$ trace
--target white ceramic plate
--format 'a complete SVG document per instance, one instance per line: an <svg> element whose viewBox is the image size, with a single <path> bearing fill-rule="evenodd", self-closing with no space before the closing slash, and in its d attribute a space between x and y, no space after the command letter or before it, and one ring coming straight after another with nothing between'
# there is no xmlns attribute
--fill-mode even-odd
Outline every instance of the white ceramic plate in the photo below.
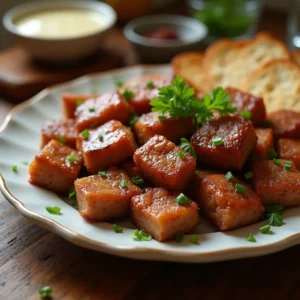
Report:
<svg viewBox="0 0 300 300"><path fill-rule="evenodd" d="M290 209L284 213L285 226L273 228L274 234L270 235L261 235L258 229L266 222L261 222L244 228L228 232L217 232L215 228L203 221L195 231L199 239L199 245L189 244L189 236L185 236L185 241L179 245L175 242L161 243L154 240L147 242L140 242L132 240L131 233L134 227L129 220L123 220L119 222L125 229L123 234L115 234L110 223L90 223L84 220L75 209L55 194L46 190L28 184L28 166L22 164L23 160L31 162L39 150L40 136L40 129L46 120L61 117L60 106L60 93L67 92L89 93L94 87L100 92L110 91L114 89L114 83L119 80L125 81L133 76L150 73L171 74L171 68L166 65L161 66L136 66L108 72L97 75L84 77L43 91L30 100L16 107L6 119L0 130L0 187L3 194L11 204L15 206L21 213L37 224L51 231L80 246L116 255L139 259L159 260L185 262L208 262L256 256L275 252L299 243L300 239L300 208ZM51 215L45 210L45 206L61 206L63 215ZM254 243L246 242L245 237L250 231L258 241ZM12 165L17 165L19 170L17 174L12 171Z"/></svg>

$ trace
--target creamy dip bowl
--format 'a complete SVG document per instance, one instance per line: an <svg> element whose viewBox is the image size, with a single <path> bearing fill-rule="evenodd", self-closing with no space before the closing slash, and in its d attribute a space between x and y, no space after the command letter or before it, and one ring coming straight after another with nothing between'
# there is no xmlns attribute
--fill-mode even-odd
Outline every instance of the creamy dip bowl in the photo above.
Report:
<svg viewBox="0 0 300 300"><path fill-rule="evenodd" d="M14 36L16 43L22 47L35 59L45 61L70 61L79 59L90 55L96 52L103 44L105 37L116 21L116 13L110 6L105 3L87 0L83 1L73 0L57 0L55 1L45 1L24 3L11 9L4 15L3 20L4 27Z"/></svg>

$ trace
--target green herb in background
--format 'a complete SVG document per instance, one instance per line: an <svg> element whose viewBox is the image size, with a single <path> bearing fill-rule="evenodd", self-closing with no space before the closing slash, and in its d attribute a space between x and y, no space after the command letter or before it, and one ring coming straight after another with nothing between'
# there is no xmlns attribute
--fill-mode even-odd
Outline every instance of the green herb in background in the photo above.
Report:
<svg viewBox="0 0 300 300"><path fill-rule="evenodd" d="M51 296L52 292L52 288L50 286L46 286L44 287L41 289L40 289L39 293L41 298L46 298Z"/></svg>

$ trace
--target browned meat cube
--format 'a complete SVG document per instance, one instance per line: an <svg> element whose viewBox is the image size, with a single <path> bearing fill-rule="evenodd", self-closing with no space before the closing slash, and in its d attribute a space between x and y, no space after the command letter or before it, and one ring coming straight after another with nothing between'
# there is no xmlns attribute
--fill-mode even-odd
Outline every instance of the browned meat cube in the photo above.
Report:
<svg viewBox="0 0 300 300"><path fill-rule="evenodd" d="M226 88L226 90L231 97L231 98L233 105L237 107L237 114L239 114L243 111L245 110L250 112L252 117L251 118L252 123L253 121L254 126L258 126L265 120L266 116L266 111L264 103L263 98L254 96L248 93L239 90L234 88L228 87L230 88Z"/></svg>
<svg viewBox="0 0 300 300"><path fill-rule="evenodd" d="M179 141L181 137L191 136L195 129L194 123L192 118L181 118L175 119L167 118L163 120L159 120L159 113L155 112L151 112L141 116L134 126L134 130L138 140L140 144L146 143L149 139L155 135L162 135L171 141L175 142L175 143Z"/></svg>
<svg viewBox="0 0 300 300"><path fill-rule="evenodd" d="M158 88L162 86L171 85L173 76L164 75L156 74L152 74L150 75L146 75L133 78L128 81L120 90L121 93L123 93L125 89L132 91L134 94L134 96L128 99L134 113L139 114L147 113L151 110L150 101L152 99L158 97Z"/></svg>
<svg viewBox="0 0 300 300"><path fill-rule="evenodd" d="M142 172L143 176L151 182L158 186L163 187L172 191L179 191L184 189L193 175L195 169L196 163L195 159L191 155L175 145L175 144L167 140L164 136L156 135L150 139L147 143L135 151L133 159L140 171Z"/></svg>
<svg viewBox="0 0 300 300"><path fill-rule="evenodd" d="M29 170L30 177L29 180L30 183L50 190L59 193L67 193L72 186L79 173L82 166L82 154L56 140L51 140L41 151L30 165Z"/></svg>
<svg viewBox="0 0 300 300"><path fill-rule="evenodd" d="M46 124L42 127L41 132L41 148L43 148L50 140L55 139L56 139L62 143L67 145L70 147L75 149L76 147L77 132L74 119L66 119L62 120L53 120L46 122Z"/></svg>
<svg viewBox="0 0 300 300"><path fill-rule="evenodd" d="M289 110L280 110L275 112L274 112L269 115L268 118L272 123L272 128L273 126L274 133L277 138L281 137L294 138L300 138L300 112L293 111Z"/></svg>
<svg viewBox="0 0 300 300"><path fill-rule="evenodd" d="M194 194L194 198L198 203L202 212L215 224L217 225L220 230L228 230L245 226L257 222L261 217L264 211L264 208L261 200L251 187L235 177L229 180L226 179L224 174L215 174L211 175L208 173L198 176L193 182ZM245 188L245 193L243 194L235 192L236 188L236 184L242 184Z"/></svg>
<svg viewBox="0 0 300 300"><path fill-rule="evenodd" d="M292 139L282 138L278 140L277 144L277 148L279 153L279 157L288 160L292 160L297 168L300 170L300 140L298 139Z"/></svg>
<svg viewBox="0 0 300 300"><path fill-rule="evenodd" d="M85 165L89 173L94 174L101 170L114 166L122 162L132 156L137 147L131 130L118 121L112 120L97 128L88 131L87 137L82 136L82 133L77 140L77 148L82 151Z"/></svg>
<svg viewBox="0 0 300 300"><path fill-rule="evenodd" d="M81 215L86 219L93 221L104 221L129 215L130 211L130 203L132 197L141 193L141 189L134 185L124 171L115 167L114 166L101 175L94 175L78 179L75 182L75 187L78 209Z"/></svg>
<svg viewBox="0 0 300 300"><path fill-rule="evenodd" d="M131 177L139 176L142 177L142 174L136 165L132 158L129 159L123 162L120 166L127 174Z"/></svg>
<svg viewBox="0 0 300 300"><path fill-rule="evenodd" d="M280 164L276 164L270 160L262 161L253 162L252 167L251 166L254 176L254 183L257 194L261 197L262 201L267 204L281 204L288 207L300 205L300 172L293 163L290 170L285 170L285 163L288 161L282 160Z"/></svg>
<svg viewBox="0 0 300 300"><path fill-rule="evenodd" d="M69 93L67 94L62 94L61 97L61 101L63 114L65 118L74 118L75 116L74 114L77 107L82 104L82 103L88 99L94 98L97 96L90 94L91 95L81 94L75 94Z"/></svg>
<svg viewBox="0 0 300 300"><path fill-rule="evenodd" d="M129 119L130 115L130 110L129 106L127 102L120 94L116 93L109 93L101 95L97 98L87 100L82 104L76 108L75 114L76 118L77 130L80 132L85 129L99 126L110 120L117 120L121 122L125 122Z"/></svg>
<svg viewBox="0 0 300 300"><path fill-rule="evenodd" d="M260 160L267 160L268 158L268 151L274 147L273 134L273 130L271 129L255 129L256 134L258 138L257 141L256 146L254 150L255 159Z"/></svg>
<svg viewBox="0 0 300 300"><path fill-rule="evenodd" d="M172 193L162 188L147 188L145 192L132 198L131 205L132 218L137 227L151 234L158 241L164 241L173 239L177 233L185 234L191 231L200 223L198 211L198 205L193 201L189 200L189 204L184 205L180 205L175 202L178 195L178 193Z"/></svg>
<svg viewBox="0 0 300 300"><path fill-rule="evenodd" d="M243 166L256 144L257 138L252 122L237 116L224 116L219 118L208 121L208 123L199 128L191 138L191 143L197 155L197 159L202 163L211 167L229 170L241 170Z"/></svg>

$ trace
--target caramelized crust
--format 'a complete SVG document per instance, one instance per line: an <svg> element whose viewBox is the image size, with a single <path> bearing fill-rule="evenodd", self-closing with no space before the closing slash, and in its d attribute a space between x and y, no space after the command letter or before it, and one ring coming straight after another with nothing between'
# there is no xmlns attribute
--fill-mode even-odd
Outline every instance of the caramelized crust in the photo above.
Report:
<svg viewBox="0 0 300 300"><path fill-rule="evenodd" d="M177 233L187 233L194 229L200 222L198 212L198 207L196 203L190 200L188 205L178 205L175 201L179 193L173 193L161 188L147 188L145 193L133 197L131 201L131 206L132 218L137 227L149 233L151 233L154 238L159 241L164 241L173 239Z"/></svg>
<svg viewBox="0 0 300 300"><path fill-rule="evenodd" d="M106 176L94 175L78 179L74 182L76 193L78 209L81 215L86 219L93 221L104 221L126 216L130 213L130 202L132 197L141 193L141 189L134 185L130 180L130 179L124 171L114 167L112 167L106 171ZM127 182L128 186L121 188L121 182Z"/></svg>
<svg viewBox="0 0 300 300"><path fill-rule="evenodd" d="M88 128L93 128L103 124L111 120L117 120L123 123L129 120L130 114L130 110L129 106L127 102L120 94L116 93L107 93L93 99L90 99L86 101L78 107L77 106L75 113L78 133Z"/></svg>
<svg viewBox="0 0 300 300"><path fill-rule="evenodd" d="M32 184L37 185L55 192L60 193L67 193L71 187L73 183L78 176L82 165L82 157L81 153L74 150L67 146L62 144L55 140L51 140L41 151L35 158L31 164L29 168L29 172L30 176L29 181ZM68 159L71 155L78 159L76 161L69 161Z"/></svg>
<svg viewBox="0 0 300 300"><path fill-rule="evenodd" d="M237 116L224 116L219 118L213 119L206 124L199 128L191 138L190 142L194 148L197 155L197 159L202 163L211 167L229 170L241 170L248 157L255 146L257 139L252 122ZM212 140L212 139L219 136L222 140L222 145L214 146Z"/></svg>
<svg viewBox="0 0 300 300"><path fill-rule="evenodd" d="M184 189L189 181L192 177L195 169L196 163L195 159L191 155L175 145L175 144L169 141L163 136L156 135L140 148L135 151L133 159L145 178L156 185L174 191L179 191ZM180 152L184 153L184 157L180 158L179 153Z"/></svg>
<svg viewBox="0 0 300 300"><path fill-rule="evenodd" d="M264 203L271 204L281 204L287 207L295 206L300 204L300 173L293 163L291 170L285 170L284 166L285 160L282 160L280 165L274 164L274 162L269 160L265 161L253 162L251 167L254 175L254 183L257 194L259 195Z"/></svg>
<svg viewBox="0 0 300 300"><path fill-rule="evenodd" d="M72 148L76 149L76 144L77 132L74 119L66 119L62 120L53 120L46 122L46 124L42 127L41 132L41 148L43 148L49 141L53 139L57 139L58 140L62 138L65 139L65 144Z"/></svg>
<svg viewBox="0 0 300 300"><path fill-rule="evenodd" d="M91 95L81 94L77 94L67 93L61 95L61 99L62 111L65 118L74 118L75 116L75 112L76 108L80 105L78 104L85 101L88 99L95 98L95 95L89 94Z"/></svg>
<svg viewBox="0 0 300 300"><path fill-rule="evenodd" d="M288 160L292 160L297 168L300 170L300 140L298 139L291 139L283 138L278 140L277 144L278 154L279 152L279 157Z"/></svg>
<svg viewBox="0 0 300 300"><path fill-rule="evenodd" d="M141 145L145 143L152 137L156 135L160 135L164 136L171 141L177 142L183 137L189 137L195 130L195 126L192 118L181 118L175 119L167 118L164 120L159 120L159 112L151 112L141 116L134 126L134 130L137 137L138 141Z"/></svg>
<svg viewBox="0 0 300 300"><path fill-rule="evenodd" d="M260 129L256 128L255 131L258 139L254 150L255 158L255 159L260 160L267 160L268 158L268 151L274 147L273 132L273 130L271 129Z"/></svg>

